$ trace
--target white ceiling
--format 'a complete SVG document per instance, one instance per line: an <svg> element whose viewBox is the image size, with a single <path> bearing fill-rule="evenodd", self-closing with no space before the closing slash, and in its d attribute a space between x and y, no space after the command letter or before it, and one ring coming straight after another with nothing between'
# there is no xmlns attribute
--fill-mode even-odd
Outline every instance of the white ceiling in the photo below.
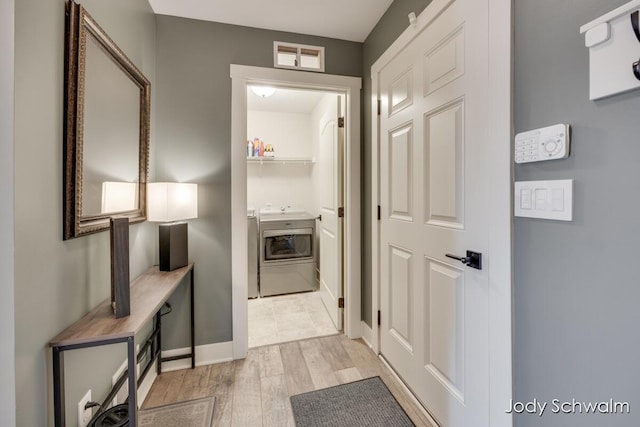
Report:
<svg viewBox="0 0 640 427"><path fill-rule="evenodd" d="M311 113L326 92L296 89L278 88L274 94L268 97L263 98L255 94L250 87L247 90L247 109L250 110L276 112L296 113L307 114Z"/></svg>
<svg viewBox="0 0 640 427"><path fill-rule="evenodd" d="M149 0L155 13L259 28L328 37L359 42L363 42L389 6L393 0L179 0Z"/></svg>

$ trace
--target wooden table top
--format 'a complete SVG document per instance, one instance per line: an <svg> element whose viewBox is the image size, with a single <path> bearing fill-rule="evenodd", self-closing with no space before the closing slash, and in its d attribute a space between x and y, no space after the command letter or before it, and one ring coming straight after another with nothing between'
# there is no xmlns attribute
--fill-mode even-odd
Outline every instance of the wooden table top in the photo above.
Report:
<svg viewBox="0 0 640 427"><path fill-rule="evenodd" d="M116 320L112 309L110 299L105 300L85 316L68 327L49 342L49 347L56 347L81 344L93 343L106 340L133 337L149 322L193 268L193 262L186 266L169 272L160 272L158 266L152 267L137 278L131 283L130 296L130 315Z"/></svg>

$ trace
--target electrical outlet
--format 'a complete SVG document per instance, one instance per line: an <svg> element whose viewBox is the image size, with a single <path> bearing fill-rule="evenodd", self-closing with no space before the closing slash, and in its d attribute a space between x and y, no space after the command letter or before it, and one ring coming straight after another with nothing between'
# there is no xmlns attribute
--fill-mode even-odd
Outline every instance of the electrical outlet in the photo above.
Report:
<svg viewBox="0 0 640 427"><path fill-rule="evenodd" d="M85 409L86 404L92 400L92 392L90 388L82 399L78 403L78 427L86 427L92 419L93 412L92 408Z"/></svg>

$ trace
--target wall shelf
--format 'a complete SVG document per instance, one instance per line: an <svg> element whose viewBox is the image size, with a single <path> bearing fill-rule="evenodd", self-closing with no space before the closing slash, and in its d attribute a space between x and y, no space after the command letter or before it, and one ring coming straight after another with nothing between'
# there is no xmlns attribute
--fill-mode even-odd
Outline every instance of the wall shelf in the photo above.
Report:
<svg viewBox="0 0 640 427"><path fill-rule="evenodd" d="M308 158L284 157L247 157L247 163L268 164L311 164L315 163L315 158L310 157Z"/></svg>

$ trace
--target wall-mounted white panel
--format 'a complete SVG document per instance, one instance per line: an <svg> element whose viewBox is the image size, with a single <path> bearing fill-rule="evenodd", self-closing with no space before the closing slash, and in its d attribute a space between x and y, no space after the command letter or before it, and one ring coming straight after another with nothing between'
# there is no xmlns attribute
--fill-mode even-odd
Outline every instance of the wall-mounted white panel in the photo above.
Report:
<svg viewBox="0 0 640 427"><path fill-rule="evenodd" d="M568 221L572 221L573 189L573 179L567 180L541 181L523 181L514 183L514 216L523 217Z"/></svg>
<svg viewBox="0 0 640 427"><path fill-rule="evenodd" d="M640 36L636 36L631 20L631 14L640 9L640 0L634 0L608 13L581 27L580 32L585 35L585 44L589 49L590 100L594 100L635 89L640 87L640 79L634 75L632 64L640 59Z"/></svg>
<svg viewBox="0 0 640 427"><path fill-rule="evenodd" d="M413 124L410 123L390 132L389 138L390 154L388 161L390 175L389 184L389 191L391 199L391 217L396 219L407 220L412 220L412 190L413 186L412 177L412 164Z"/></svg>
<svg viewBox="0 0 640 427"><path fill-rule="evenodd" d="M389 327L391 335L410 352L413 353L413 339L412 335L413 329L412 321L413 317L412 272L412 253L398 247L390 246L389 249L389 284L390 322Z"/></svg>
<svg viewBox="0 0 640 427"><path fill-rule="evenodd" d="M542 128L518 133L515 137L514 158L516 163L526 163L544 161L567 158L570 152L570 125L566 124L558 124Z"/></svg>

